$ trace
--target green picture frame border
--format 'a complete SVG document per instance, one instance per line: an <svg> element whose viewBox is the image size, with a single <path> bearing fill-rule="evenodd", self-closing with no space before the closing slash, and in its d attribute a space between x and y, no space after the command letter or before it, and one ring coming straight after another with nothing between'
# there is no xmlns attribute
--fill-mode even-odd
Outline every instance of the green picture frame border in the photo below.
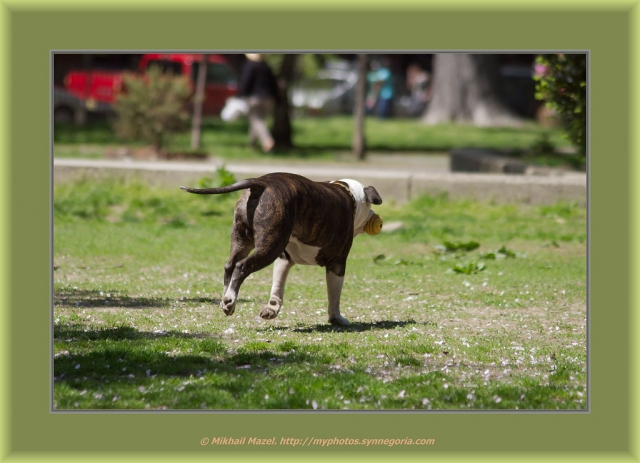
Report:
<svg viewBox="0 0 640 463"><path fill-rule="evenodd" d="M634 285L638 275L639 190L634 179L640 178L638 121L639 99L638 29L640 17L638 2L526 2L514 7L507 2L480 4L458 1L431 3L412 1L385 3L325 1L296 6L294 2L275 2L268 5L247 1L209 3L192 0L184 3L121 1L91 3L0 0L0 233L2 264L0 271L0 368L0 456L3 460L38 461L102 459L108 460L265 459L336 458L443 460L514 460L638 461L638 382L638 290ZM296 50L493 51L588 50L590 54L590 154L589 183L589 270L590 410L586 413L233 413L51 413L50 386L51 237L50 78L50 50L167 50ZM316 447L200 446L200 439L214 436L254 437L435 438L437 444L426 447Z"/></svg>

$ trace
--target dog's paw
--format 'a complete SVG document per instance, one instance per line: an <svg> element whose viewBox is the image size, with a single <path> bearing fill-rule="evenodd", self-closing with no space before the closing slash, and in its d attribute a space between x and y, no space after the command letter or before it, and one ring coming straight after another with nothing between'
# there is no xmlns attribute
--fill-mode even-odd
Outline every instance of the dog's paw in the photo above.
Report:
<svg viewBox="0 0 640 463"><path fill-rule="evenodd" d="M270 301L269 305L266 305L262 307L259 314L261 318L266 319L274 319L278 316L280 307L276 304L271 303L276 301Z"/></svg>
<svg viewBox="0 0 640 463"><path fill-rule="evenodd" d="M276 318L279 313L281 306L281 302L272 296L268 304L262 307L259 314L263 319L272 319Z"/></svg>
<svg viewBox="0 0 640 463"><path fill-rule="evenodd" d="M338 316L331 317L329 320L330 323L335 326L346 326L350 325L350 322L345 318L340 315L336 315Z"/></svg>
<svg viewBox="0 0 640 463"><path fill-rule="evenodd" d="M233 314L235 310L236 302L235 300L224 296L221 302L221 307L224 313L228 316L232 315Z"/></svg>

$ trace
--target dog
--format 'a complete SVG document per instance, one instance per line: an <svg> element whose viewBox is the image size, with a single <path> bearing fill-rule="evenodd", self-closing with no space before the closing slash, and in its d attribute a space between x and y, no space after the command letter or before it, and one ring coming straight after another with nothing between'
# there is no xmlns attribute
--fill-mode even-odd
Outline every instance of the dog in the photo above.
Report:
<svg viewBox="0 0 640 463"><path fill-rule="evenodd" d="M382 199L373 186L365 187L355 180L347 179L330 182L315 182L298 175L287 173L271 173L258 178L246 179L225 187L199 189L179 187L187 192L197 194L219 194L245 190L236 204L232 229L230 256L224 268L224 288L221 303L224 314L231 316L234 312L240 287L248 276L274 263L273 280L269 301L259 312L263 319L276 319L283 303L285 282L290 270L295 264L325 266L328 295L328 308L329 322L334 325L345 326L350 322L340 314L340 300L348 256L354 237L362 233L377 234L382 230L382 219L371 209L371 205L382 205Z"/></svg>

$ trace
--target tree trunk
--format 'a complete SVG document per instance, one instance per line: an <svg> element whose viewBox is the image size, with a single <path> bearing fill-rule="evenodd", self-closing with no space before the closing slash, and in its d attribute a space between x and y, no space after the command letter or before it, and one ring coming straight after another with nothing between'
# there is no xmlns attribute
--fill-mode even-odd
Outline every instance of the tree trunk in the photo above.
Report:
<svg viewBox="0 0 640 463"><path fill-rule="evenodd" d="M292 131L289 113L288 89L293 77L296 62L298 54L285 54L278 75L276 76L278 91L274 113L274 123L272 133L276 147L281 148L290 148L293 146L292 139Z"/></svg>
<svg viewBox="0 0 640 463"><path fill-rule="evenodd" d="M202 55L202 60L199 64L194 102L192 124L191 149L195 150L200 148L201 130L201 120L203 103L205 98L205 88L207 71L208 55Z"/></svg>
<svg viewBox="0 0 640 463"><path fill-rule="evenodd" d="M353 152L356 158L360 160L364 160L366 155L366 142L364 132L364 118L365 108L366 86L366 81L368 66L368 54L358 54L357 60L358 66L358 79L355 90L354 107L353 111L355 124L353 140Z"/></svg>
<svg viewBox="0 0 640 463"><path fill-rule="evenodd" d="M439 54L434 57L433 97L422 118L423 123L430 125L453 122L470 124L478 126L510 126L519 125L520 119L511 112L500 100L500 78L498 56L489 54L457 54Z"/></svg>

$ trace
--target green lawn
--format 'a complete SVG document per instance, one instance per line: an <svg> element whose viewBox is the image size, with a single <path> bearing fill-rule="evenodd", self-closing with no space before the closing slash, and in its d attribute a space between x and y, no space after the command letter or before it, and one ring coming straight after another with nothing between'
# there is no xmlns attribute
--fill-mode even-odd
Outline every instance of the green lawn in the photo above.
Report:
<svg viewBox="0 0 640 463"><path fill-rule="evenodd" d="M288 281L284 306L278 318L270 322L258 318L259 308L269 299L271 268L252 275L243 285L235 314L227 318L218 307L224 263L228 256L230 227L235 196L205 197L186 194L178 190L154 189L142 184L91 181L56 186L54 194L54 400L56 409L415 409L586 409L586 210L571 203L540 207L422 198L404 206L384 205L376 208L387 224L400 220L404 228L374 236L358 236L350 255L342 299L342 314L352 322L348 329L327 325L325 272L319 267L294 266Z"/></svg>
<svg viewBox="0 0 640 463"><path fill-rule="evenodd" d="M484 128L456 125L424 126L417 120L398 119L386 120L367 118L365 129L369 150L382 153L441 152L460 147L488 148L518 150L528 150L547 134L551 143L558 148L570 147L559 129L546 129L533 123L527 123L519 128ZM276 159L296 159L333 160L351 151L354 121L348 115L323 118L294 118L292 122L296 148L285 152L277 152L269 156ZM81 128L66 126L57 126L54 131L55 155L59 157L102 157L105 150L124 142L114 136L108 124L104 123ZM247 146L247 123L243 122L226 123L218 119L209 119L203 124L202 151L227 159L257 159L265 156ZM190 151L190 132L171 136L166 150L184 152ZM545 163L554 162L546 159Z"/></svg>

